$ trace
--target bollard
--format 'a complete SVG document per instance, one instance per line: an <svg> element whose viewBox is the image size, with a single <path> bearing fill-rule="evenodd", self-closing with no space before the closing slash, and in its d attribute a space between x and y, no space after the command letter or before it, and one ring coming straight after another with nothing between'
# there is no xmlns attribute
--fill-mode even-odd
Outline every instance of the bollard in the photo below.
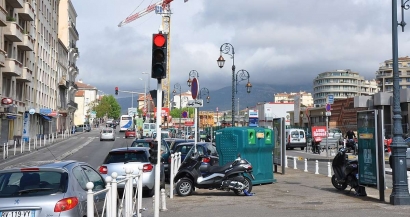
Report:
<svg viewBox="0 0 410 217"><path fill-rule="evenodd" d="M286 155L285 156L285 168L288 168L288 159Z"/></svg>
<svg viewBox="0 0 410 217"><path fill-rule="evenodd" d="M170 172L170 182L169 186L170 190L169 191L170 199L173 199L173 190L174 174L174 169L175 159L175 155L173 154L171 154Z"/></svg>
<svg viewBox="0 0 410 217"><path fill-rule="evenodd" d="M16 140L14 140L14 155L16 155Z"/></svg>
<svg viewBox="0 0 410 217"><path fill-rule="evenodd" d="M39 147L41 147L41 136L39 139Z"/></svg>
<svg viewBox="0 0 410 217"><path fill-rule="evenodd" d="M153 195L152 198L152 206L153 206L152 210L154 211L155 209L155 195Z"/></svg>
<svg viewBox="0 0 410 217"><path fill-rule="evenodd" d="M50 143L54 143L54 134L51 134L51 138L52 142Z"/></svg>
<svg viewBox="0 0 410 217"><path fill-rule="evenodd" d="M88 189L87 194L87 216L94 216L94 200L93 193L92 188L93 190L94 184L92 182L88 182L86 185L87 189Z"/></svg>
<svg viewBox="0 0 410 217"><path fill-rule="evenodd" d="M112 179L111 176L107 176L105 179L106 183L106 189L108 189L106 195L106 209L104 214L107 214L102 216L106 216L110 214L111 214L111 184Z"/></svg>
<svg viewBox="0 0 410 217"><path fill-rule="evenodd" d="M31 152L31 141L29 137L28 141L29 140L28 144L29 146L29 152Z"/></svg>
<svg viewBox="0 0 410 217"><path fill-rule="evenodd" d="M297 169L297 166L296 157L293 157L294 163L294 169Z"/></svg>
<svg viewBox="0 0 410 217"><path fill-rule="evenodd" d="M21 139L20 141L20 153L23 153L23 144L21 143Z"/></svg>
<svg viewBox="0 0 410 217"><path fill-rule="evenodd" d="M167 211L166 204L166 196L165 189L161 189L161 206L160 211Z"/></svg>
<svg viewBox="0 0 410 217"><path fill-rule="evenodd" d="M307 166L308 168L307 163L307 159L305 157L304 161L305 165L305 169L304 172L308 172Z"/></svg>
<svg viewBox="0 0 410 217"><path fill-rule="evenodd" d="M346 139L343 139L344 148L346 148Z"/></svg>
<svg viewBox="0 0 410 217"><path fill-rule="evenodd" d="M111 195L112 200L111 203L111 214L107 214L107 216L113 216L113 217L117 216L117 202L116 198L118 197L117 183L116 179L118 176L119 175L115 172L113 172L111 176L112 177L111 190L112 188Z"/></svg>
<svg viewBox="0 0 410 217"><path fill-rule="evenodd" d="M9 156L9 145L7 141L6 145L7 143L6 147L7 151L6 152L6 158L10 157Z"/></svg>
<svg viewBox="0 0 410 217"><path fill-rule="evenodd" d="M142 192L143 194L142 185L142 178L141 178L143 175L143 166L141 165L139 165L138 169L139 169L138 186L138 197L137 208L139 209L138 212L137 217L141 217L142 215L142 211L146 210L144 209L146 208L142 208Z"/></svg>
<svg viewBox="0 0 410 217"><path fill-rule="evenodd" d="M329 161L328 163L328 177L332 177L331 172L331 166Z"/></svg>
<svg viewBox="0 0 410 217"><path fill-rule="evenodd" d="M4 142L3 147L3 161L6 157L6 147Z"/></svg>
<svg viewBox="0 0 410 217"><path fill-rule="evenodd" d="M319 174L319 164L317 159L316 161L316 169L315 174Z"/></svg>

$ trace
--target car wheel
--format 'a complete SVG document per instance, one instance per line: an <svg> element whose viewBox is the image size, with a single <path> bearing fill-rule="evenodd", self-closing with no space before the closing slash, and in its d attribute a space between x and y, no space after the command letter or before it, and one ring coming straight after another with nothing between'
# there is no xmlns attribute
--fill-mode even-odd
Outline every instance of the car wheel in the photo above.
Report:
<svg viewBox="0 0 410 217"><path fill-rule="evenodd" d="M193 182L188 178L183 178L179 180L176 185L176 191L179 196L188 196L192 193L194 186L193 187Z"/></svg>
<svg viewBox="0 0 410 217"><path fill-rule="evenodd" d="M304 147L299 148L303 151L304 149Z"/></svg>
<svg viewBox="0 0 410 217"><path fill-rule="evenodd" d="M154 196L155 192L155 187L153 187L153 188L148 190L147 193L148 193L148 197L150 197Z"/></svg>
<svg viewBox="0 0 410 217"><path fill-rule="evenodd" d="M244 180L245 178L243 185L244 183L245 187L244 190L238 190L234 190L234 193L239 196L241 196L245 195L244 191L245 189L249 194L252 190L252 183L250 179L248 177L244 176Z"/></svg>
<svg viewBox="0 0 410 217"><path fill-rule="evenodd" d="M127 139L127 136L124 137Z"/></svg>

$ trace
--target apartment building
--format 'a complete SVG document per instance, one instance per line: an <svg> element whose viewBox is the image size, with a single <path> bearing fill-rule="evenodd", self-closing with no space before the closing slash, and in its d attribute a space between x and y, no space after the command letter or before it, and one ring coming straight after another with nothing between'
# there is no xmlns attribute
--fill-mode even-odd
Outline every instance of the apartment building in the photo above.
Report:
<svg viewBox="0 0 410 217"><path fill-rule="evenodd" d="M1 81L0 130L0 143L10 142L14 140L34 138L43 135L48 135L69 126L67 119L71 110L72 118L76 107L74 100L74 94L77 86L73 82L79 71L74 62L78 56L78 49L69 43L78 41L78 33L74 26L76 14L70 0L50 0L46 1L24 0L0 0L0 61ZM59 24L65 17L66 21L64 25L69 27L66 32L73 32L74 36L69 35L59 41ZM66 13L59 17L59 10L73 11L70 16ZM70 111L70 101L72 106ZM71 15L74 19L70 20Z"/></svg>
<svg viewBox="0 0 410 217"><path fill-rule="evenodd" d="M59 107L61 121L59 122L61 126L67 128L73 125L74 119L74 112L78 109L78 105L75 101L75 94L79 87L75 83L77 77L79 73L79 70L76 63L79 56L79 51L77 46L77 42L79 39L79 34L76 28L76 24L77 14L71 0L59 0L58 36L62 53L59 54L59 58L64 58L61 69L58 74L59 90L59 97L57 100Z"/></svg>
<svg viewBox="0 0 410 217"><path fill-rule="evenodd" d="M86 84L80 79L79 81L75 82L78 87L78 90L75 95L75 103L77 103L78 107L74 114L74 125L78 125L86 123L93 123L93 119L90 116L92 109L94 105L98 104L97 95L98 97L98 91L96 87L89 85L91 84Z"/></svg>
<svg viewBox="0 0 410 217"><path fill-rule="evenodd" d="M282 93L278 93L274 95L274 102L277 103L293 103L295 99L295 96L299 96L300 104L308 107L313 106L313 98L311 93L303 92L305 91L299 91L301 92L297 92L285 93L287 92Z"/></svg>
<svg viewBox="0 0 410 217"><path fill-rule="evenodd" d="M393 91L393 61L391 58L390 60L386 60L382 63L381 63L377 72L376 73L376 77L377 85L380 90L380 92L386 92ZM399 78L399 83L400 89L405 89L410 88L410 59L407 55L406 57L402 57L398 58Z"/></svg>
<svg viewBox="0 0 410 217"><path fill-rule="evenodd" d="M378 92L378 88L376 80L365 80L364 77L359 75L359 73L351 71L349 68L345 70L338 70L320 73L313 81L313 101L316 106L322 106L326 104L327 97L329 94L333 94L335 100L340 99L345 99L350 97L368 95L372 95Z"/></svg>

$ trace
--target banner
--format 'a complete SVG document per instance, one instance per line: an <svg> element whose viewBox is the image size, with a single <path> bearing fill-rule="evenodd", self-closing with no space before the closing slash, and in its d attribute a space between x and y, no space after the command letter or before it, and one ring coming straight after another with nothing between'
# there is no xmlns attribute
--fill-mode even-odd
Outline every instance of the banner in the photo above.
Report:
<svg viewBox="0 0 410 217"><path fill-rule="evenodd" d="M326 126L313 126L312 129L312 139L316 137L326 138Z"/></svg>
<svg viewBox="0 0 410 217"><path fill-rule="evenodd" d="M22 137L23 141L28 142L29 140L30 134L29 136L30 128L30 116L28 112L26 112L24 113L23 124L23 130Z"/></svg>
<svg viewBox="0 0 410 217"><path fill-rule="evenodd" d="M284 122L284 118L274 118L273 121L274 142L274 151L273 149L274 154L273 159L273 163L277 165L281 165L282 154L281 149L283 144L282 143L282 132L284 127L282 123Z"/></svg>

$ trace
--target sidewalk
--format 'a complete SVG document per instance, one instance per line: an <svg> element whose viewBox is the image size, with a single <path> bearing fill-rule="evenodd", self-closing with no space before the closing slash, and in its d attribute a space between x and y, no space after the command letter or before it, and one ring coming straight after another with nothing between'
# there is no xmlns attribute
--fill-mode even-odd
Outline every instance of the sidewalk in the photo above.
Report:
<svg viewBox="0 0 410 217"><path fill-rule="evenodd" d="M292 155L287 154L288 159L291 158L292 160L294 156L295 157L299 159L304 159L313 160L313 161L317 160L320 162L331 162L336 154L334 152L330 152L333 150L329 150L329 156L326 156L326 152L321 152L321 154L319 156L318 154L314 154L311 152L301 151L296 154L292 153ZM347 153L349 160L355 160L357 159L357 155L355 155L352 153ZM385 153L385 162L388 163L389 154L387 153Z"/></svg>
<svg viewBox="0 0 410 217"><path fill-rule="evenodd" d="M4 162L11 159L24 155L31 152L55 145L67 140L68 139L82 134L85 132L76 132L75 134L71 134L71 136L63 138L63 134L58 134L58 137L53 139L52 138L48 139L42 139L41 141L41 145L40 147L40 142L38 138L37 141L36 150L34 147L34 140L30 140L30 148L28 142L22 142L15 147L14 144L8 144L8 155L7 157L7 152L5 154L3 149L5 148L6 150L7 151L7 147L3 147L4 145L5 144L0 145L0 163ZM44 143L45 140L45 145Z"/></svg>
<svg viewBox="0 0 410 217"><path fill-rule="evenodd" d="M349 193L349 189L343 191L339 191L334 188L331 183L331 178L320 174L316 175L312 173L299 170L287 169L285 176L275 172L274 177L277 181L275 184L258 185L253 187L254 196L237 196L232 192L200 189L195 192L191 196L185 197L176 196L172 199L167 198L167 207L168 211L161 212L161 217L173 217L186 216L207 217L211 216L216 217L222 216L226 217L273 216L310 216L314 217L343 216L370 216L374 217L397 216L408 216L410 211L410 206L394 206L389 204L389 198L391 193L391 189L385 190L385 202L379 200L379 193L377 189L366 187L366 191L368 196L364 197L355 196L353 191Z"/></svg>

